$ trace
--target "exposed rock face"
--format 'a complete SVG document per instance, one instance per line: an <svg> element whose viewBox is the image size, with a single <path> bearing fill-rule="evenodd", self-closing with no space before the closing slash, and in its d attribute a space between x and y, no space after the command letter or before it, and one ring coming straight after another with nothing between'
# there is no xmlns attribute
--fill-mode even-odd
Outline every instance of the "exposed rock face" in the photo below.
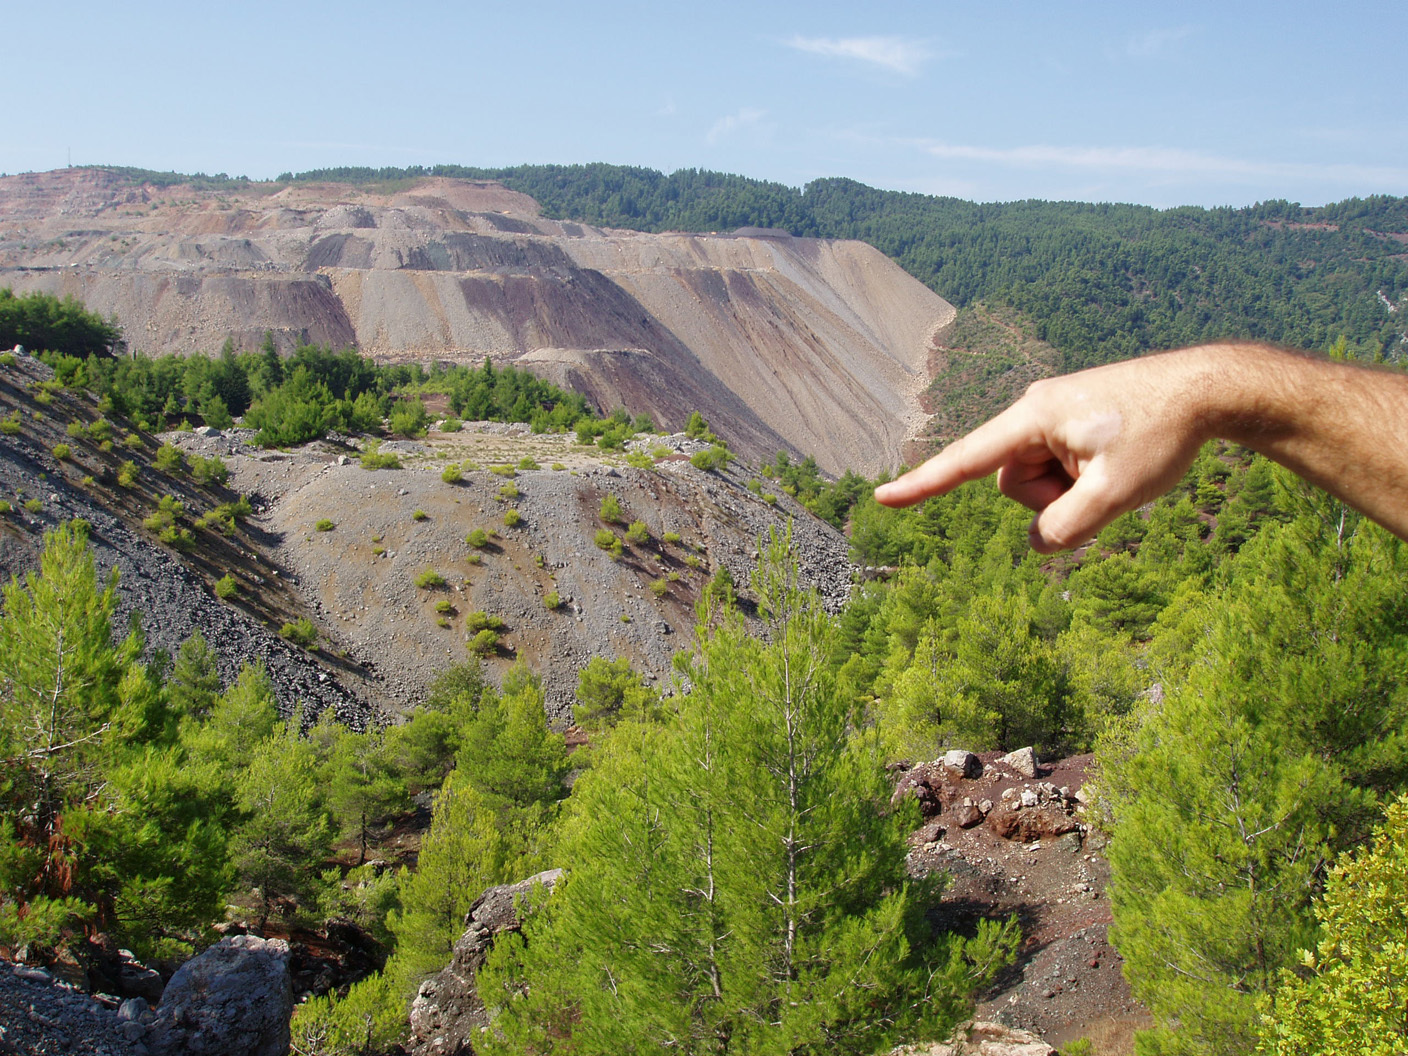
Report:
<svg viewBox="0 0 1408 1056"><path fill-rule="evenodd" d="M289 1048L292 993L289 971L290 952L287 942L243 935L225 938L179 968L165 989L147 1044L156 1056L285 1056Z"/></svg>
<svg viewBox="0 0 1408 1056"><path fill-rule="evenodd" d="M1005 1026L999 1023L978 1021L966 1024L959 1030L961 1037L952 1043L938 1043L914 1046L904 1046L896 1050L893 1056L1056 1056L1056 1050L1033 1033Z"/></svg>
<svg viewBox="0 0 1408 1056"><path fill-rule="evenodd" d="M217 351L227 338L253 349L268 330L285 349L300 341L350 345L383 359L512 360L585 393L606 410L620 404L676 430L696 408L746 456L770 457L781 449L814 454L824 470L876 472L902 461L902 447L927 418L919 408L934 333L953 319L954 309L876 250L862 243L744 234L642 234L546 220L531 199L486 182L430 178L401 193L379 196L348 185L304 184L218 192L136 186L104 171L78 169L0 178L0 285L76 296L103 315L116 314L131 344L149 353Z"/></svg>
<svg viewBox="0 0 1408 1056"><path fill-rule="evenodd" d="M501 933L520 929L518 910L521 900L528 896L542 897L554 887L563 871L554 868L517 883L488 889L471 907L466 920L466 931L455 945L451 964L439 974L423 983L412 1005L410 1019L412 1037L411 1050L416 1056L468 1056L473 1053L473 1039L488 1026L488 1015L476 987L475 977Z"/></svg>

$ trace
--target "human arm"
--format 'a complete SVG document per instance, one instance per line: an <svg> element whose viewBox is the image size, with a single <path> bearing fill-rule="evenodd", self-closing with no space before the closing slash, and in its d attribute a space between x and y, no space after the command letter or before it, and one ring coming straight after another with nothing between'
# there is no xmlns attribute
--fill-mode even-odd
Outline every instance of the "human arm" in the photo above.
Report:
<svg viewBox="0 0 1408 1056"><path fill-rule="evenodd" d="M1220 437L1256 450L1354 506L1402 538L1408 538L1408 375L1327 361L1261 344L1230 343L1183 349L1037 382L1012 406L919 467L876 490L877 502L904 507L997 471L1000 491L1036 511L1030 530L1032 546L1043 554L1078 546L1119 515L1149 501L1177 484L1206 440Z"/></svg>

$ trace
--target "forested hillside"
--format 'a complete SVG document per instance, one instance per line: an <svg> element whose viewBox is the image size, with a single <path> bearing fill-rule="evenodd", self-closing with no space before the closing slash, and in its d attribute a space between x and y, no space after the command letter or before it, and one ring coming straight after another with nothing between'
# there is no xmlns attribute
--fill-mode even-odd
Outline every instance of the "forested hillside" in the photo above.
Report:
<svg viewBox="0 0 1408 1056"><path fill-rule="evenodd" d="M648 169L599 164L482 169L454 166L402 169L328 168L285 178L376 183L432 175L494 178L535 198L552 217L641 230L726 231L748 226L778 228L799 236L862 239L889 255L935 291L961 308L977 300L1009 305L1035 319L1038 335L1062 352L1065 370L1217 337L1248 337L1319 349L1344 336L1365 355L1399 357L1403 351L1397 305L1408 293L1408 200L1378 196L1309 209L1281 200L1244 208L1159 210L1131 205L1033 201L980 204L953 198L877 190L847 179L819 179L801 189L715 172L684 170L668 175Z"/></svg>

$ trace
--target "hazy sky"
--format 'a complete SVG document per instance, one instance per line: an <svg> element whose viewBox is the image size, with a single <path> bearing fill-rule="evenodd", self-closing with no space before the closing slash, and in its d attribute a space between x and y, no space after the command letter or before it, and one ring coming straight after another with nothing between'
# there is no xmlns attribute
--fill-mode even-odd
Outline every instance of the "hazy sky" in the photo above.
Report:
<svg viewBox="0 0 1408 1056"><path fill-rule="evenodd" d="M707 168L800 185L822 176L847 176L878 187L992 200L1032 198L1217 205L1285 198L1311 205L1371 193L1408 194L1408 118L1400 53L1408 34L1408 3L1192 2L869 2L549 3L246 2L238 4L77 2L11 4L4 19L6 109L0 132L0 173L99 163L262 177L326 166L607 161L662 169Z"/></svg>

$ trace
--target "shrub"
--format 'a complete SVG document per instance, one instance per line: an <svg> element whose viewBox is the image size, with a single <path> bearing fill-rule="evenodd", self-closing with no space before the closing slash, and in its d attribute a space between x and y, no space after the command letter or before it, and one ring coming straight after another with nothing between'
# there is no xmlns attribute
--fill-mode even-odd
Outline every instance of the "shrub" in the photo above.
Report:
<svg viewBox="0 0 1408 1056"><path fill-rule="evenodd" d="M12 352L0 353L0 367L11 367L15 365L17 361L16 355Z"/></svg>
<svg viewBox="0 0 1408 1056"><path fill-rule="evenodd" d="M487 628L476 633L466 644L468 650L477 655L484 656L496 651L500 636L494 631Z"/></svg>
<svg viewBox="0 0 1408 1056"><path fill-rule="evenodd" d="M715 444L707 449L696 452L690 459L691 464L696 468L705 471L712 471L726 466L734 457L732 453L722 446Z"/></svg>
<svg viewBox="0 0 1408 1056"><path fill-rule="evenodd" d="M599 529L594 536L594 544L600 549L607 551L611 550L613 546L619 542L615 533L608 529Z"/></svg>
<svg viewBox="0 0 1408 1056"><path fill-rule="evenodd" d="M444 615L437 617L436 624L440 627L446 629L450 628L452 625L451 621Z"/></svg>
<svg viewBox="0 0 1408 1056"><path fill-rule="evenodd" d="M8 514L12 512L12 504L7 500L0 500L0 515Z"/></svg>
<svg viewBox="0 0 1408 1056"><path fill-rule="evenodd" d="M0 434L9 435L15 435L19 433L21 429L21 420L19 411L17 409L9 415L0 419Z"/></svg>
<svg viewBox="0 0 1408 1056"><path fill-rule="evenodd" d="M504 520L504 525L510 528L517 527L520 523L522 518L520 513L517 509L511 508L505 511Z"/></svg>
<svg viewBox="0 0 1408 1056"><path fill-rule="evenodd" d="M215 595L222 600L231 600L239 595L239 588L237 582L232 574L227 574L214 582L213 588Z"/></svg>
<svg viewBox="0 0 1408 1056"><path fill-rule="evenodd" d="M34 401L42 406L47 406L53 403L54 396L47 390L41 389L34 393Z"/></svg>
<svg viewBox="0 0 1408 1056"><path fill-rule="evenodd" d="M206 457L199 455L191 455L188 460L191 474L196 483L202 486L223 486L228 479L230 471L227 465L218 457Z"/></svg>
<svg viewBox="0 0 1408 1056"><path fill-rule="evenodd" d="M142 522L145 528L155 531L174 524L176 518L180 517L184 512L184 504L169 494L160 499L156 510Z"/></svg>
<svg viewBox="0 0 1408 1056"><path fill-rule="evenodd" d="M326 518L321 518L315 524L315 531L320 532L331 532L336 526L332 520Z"/></svg>
<svg viewBox="0 0 1408 1056"><path fill-rule="evenodd" d="M154 457L154 464L158 470L167 473L176 473L183 467L185 460L180 449L171 443L163 443Z"/></svg>
<svg viewBox="0 0 1408 1056"><path fill-rule="evenodd" d="M517 468L521 470L537 470L541 468L539 464L530 456L524 456L518 463Z"/></svg>
<svg viewBox="0 0 1408 1056"><path fill-rule="evenodd" d="M563 464L559 462L554 462L550 468L554 471L564 471L567 467Z"/></svg>
<svg viewBox="0 0 1408 1056"><path fill-rule="evenodd" d="M379 441L369 441L359 456L359 461L363 468L371 470L388 469L400 469L402 464L395 453L381 453Z"/></svg>
<svg viewBox="0 0 1408 1056"><path fill-rule="evenodd" d="M85 425L76 420L69 423L66 429L66 433L70 438L77 439L87 438L87 429Z"/></svg>
<svg viewBox="0 0 1408 1056"><path fill-rule="evenodd" d="M515 477L517 471L515 466L504 464L490 467L490 472L496 475L509 478Z"/></svg>
<svg viewBox="0 0 1408 1056"><path fill-rule="evenodd" d="M626 458L627 464L634 468L652 470L656 461L648 454L638 451L633 451L628 453Z"/></svg>
<svg viewBox="0 0 1408 1056"><path fill-rule="evenodd" d="M470 546L476 549L481 549L488 545L489 539L487 534L483 528L477 528L470 531L465 538L465 542Z"/></svg>
<svg viewBox="0 0 1408 1056"><path fill-rule="evenodd" d="M476 472L480 471L482 467L477 463L471 460L467 460L461 463L461 470L465 473Z"/></svg>
<svg viewBox="0 0 1408 1056"><path fill-rule="evenodd" d="M138 433L134 432L128 434L124 437L123 442L127 448L136 450L142 446L142 438Z"/></svg>
<svg viewBox="0 0 1408 1056"><path fill-rule="evenodd" d="M24 502L24 509L28 512L33 514L41 511L43 507L42 501L37 498L32 498Z"/></svg>
<svg viewBox="0 0 1408 1056"><path fill-rule="evenodd" d="M452 613L454 609L453 603L448 599L443 598L436 601L434 605L434 611L442 615L446 615Z"/></svg>
<svg viewBox="0 0 1408 1056"><path fill-rule="evenodd" d="M85 475L82 479L82 486L87 487L92 487L96 484L95 478L91 475Z"/></svg>
<svg viewBox="0 0 1408 1056"><path fill-rule="evenodd" d="M625 534L625 539L630 543L634 545L638 545L646 543L650 537L648 529L643 521L637 520L631 523Z"/></svg>
<svg viewBox="0 0 1408 1056"><path fill-rule="evenodd" d="M188 550L194 547L195 543L194 537L189 529L173 524L162 528L157 538L161 543L179 549Z"/></svg>
<svg viewBox="0 0 1408 1056"><path fill-rule="evenodd" d="M306 617L300 617L297 621L283 623L279 633L282 637L294 644L306 648L312 648L318 640L319 633L315 625Z"/></svg>
<svg viewBox="0 0 1408 1056"><path fill-rule="evenodd" d="M482 555L477 552L472 552L466 556L466 561L472 565L478 565L482 563Z"/></svg>
<svg viewBox="0 0 1408 1056"><path fill-rule="evenodd" d="M99 445L99 450L104 453L110 453L113 449L113 444L111 440L104 440Z"/></svg>
<svg viewBox="0 0 1408 1056"><path fill-rule="evenodd" d="M777 500L776 494L764 492L762 496L763 501L770 505L776 504Z"/></svg>
<svg viewBox="0 0 1408 1056"><path fill-rule="evenodd" d="M679 581L681 577L679 572L675 571L670 571L665 578L671 583Z"/></svg>
<svg viewBox="0 0 1408 1056"><path fill-rule="evenodd" d="M679 545L682 541L682 537L679 532L667 531L662 536L664 543L672 545Z"/></svg>
<svg viewBox="0 0 1408 1056"><path fill-rule="evenodd" d="M655 459L662 459L668 456L672 453L671 449L663 445L657 445L651 448L650 455Z"/></svg>
<svg viewBox="0 0 1408 1056"><path fill-rule="evenodd" d="M692 569L697 569L701 567L701 561L695 554L687 554L684 560L687 566Z"/></svg>
<svg viewBox="0 0 1408 1056"><path fill-rule="evenodd" d="M451 463L445 467L441 474L441 478L444 483L451 484L455 484L460 483L463 479L463 474L458 463Z"/></svg>
<svg viewBox="0 0 1408 1056"><path fill-rule="evenodd" d="M497 496L497 501L504 502L518 497L520 493L515 483L509 482L500 487Z"/></svg>
<svg viewBox="0 0 1408 1056"><path fill-rule="evenodd" d="M226 535L234 535L236 520L245 518L253 511L247 496L241 496L237 501L220 504L205 514L195 522L197 528L216 528Z"/></svg>
<svg viewBox="0 0 1408 1056"><path fill-rule="evenodd" d="M418 522L426 520L428 518L428 514L421 509L416 509L412 514L412 519Z"/></svg>
<svg viewBox="0 0 1408 1056"><path fill-rule="evenodd" d="M443 420L440 424L440 431L448 433L461 431L463 425L463 421L456 417L451 417Z"/></svg>
<svg viewBox="0 0 1408 1056"><path fill-rule="evenodd" d="M383 556L386 552L386 547L375 544L372 551L374 556L378 557Z"/></svg>
<svg viewBox="0 0 1408 1056"><path fill-rule="evenodd" d="M669 582L664 578L659 578L652 581L649 588L653 595L657 598L661 598L669 591Z"/></svg>
<svg viewBox="0 0 1408 1056"><path fill-rule="evenodd" d="M87 433L90 439L96 441L102 441L111 439L113 428L111 421L101 418L96 420L88 426Z"/></svg>
<svg viewBox="0 0 1408 1056"><path fill-rule="evenodd" d="M415 577L415 585L421 589L438 589L445 586L445 580L438 572L431 568L427 568Z"/></svg>
<svg viewBox="0 0 1408 1056"><path fill-rule="evenodd" d="M543 599L545 608L551 611L558 609L561 606L562 602L559 592L554 590L545 595Z"/></svg>
<svg viewBox="0 0 1408 1056"><path fill-rule="evenodd" d="M622 508L618 499L612 494L607 494L601 501L599 509L599 516L602 521L609 524L620 522L623 516Z"/></svg>
<svg viewBox="0 0 1408 1056"><path fill-rule="evenodd" d="M58 443L53 447L52 452L53 457L60 461L67 460L71 454L71 449L69 445L65 443Z"/></svg>

